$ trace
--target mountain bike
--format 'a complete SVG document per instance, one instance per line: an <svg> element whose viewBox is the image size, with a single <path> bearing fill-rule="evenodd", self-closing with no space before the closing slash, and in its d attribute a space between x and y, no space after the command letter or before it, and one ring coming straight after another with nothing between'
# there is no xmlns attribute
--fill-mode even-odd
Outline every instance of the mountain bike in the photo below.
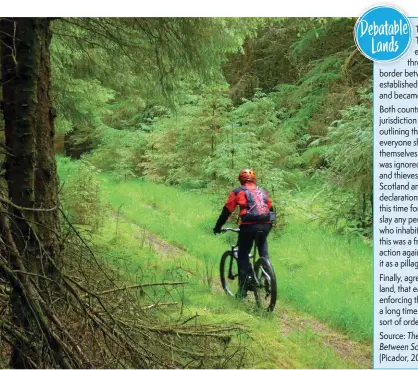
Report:
<svg viewBox="0 0 418 370"><path fill-rule="evenodd" d="M258 307L269 311L273 311L276 303L277 295L277 282L273 267L269 259L261 257L256 261L257 245L257 239L253 247L253 252L249 254L250 261L250 265L242 294L244 297L250 291L254 293L256 303ZM221 258L220 267L220 275L222 287L227 294L231 296L237 296L239 288L238 281L239 276L238 259L239 239L235 245L231 245L231 249L224 252ZM229 231L238 233L241 229L228 228L224 228L220 231L224 233Z"/></svg>

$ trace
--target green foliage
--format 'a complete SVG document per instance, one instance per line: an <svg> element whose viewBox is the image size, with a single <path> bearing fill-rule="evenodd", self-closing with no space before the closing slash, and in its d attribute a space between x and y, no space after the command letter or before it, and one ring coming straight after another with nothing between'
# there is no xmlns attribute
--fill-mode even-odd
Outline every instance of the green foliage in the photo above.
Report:
<svg viewBox="0 0 418 370"><path fill-rule="evenodd" d="M193 180L205 180L205 159L213 157L218 149L222 139L221 128L225 125L230 107L230 101L220 94L207 94L192 100L189 104L182 106L177 115L161 119L155 126L155 130L149 135L149 143L146 157L147 161L143 165L147 177L156 181L161 181L171 184L179 184Z"/></svg>
<svg viewBox="0 0 418 370"><path fill-rule="evenodd" d="M333 126L330 127L328 136L331 141L327 151L327 158L331 165L331 169L334 173L339 175L339 182L335 185L354 189L360 192L365 192L370 194L372 190L372 140L373 136L372 127L372 94L361 94L362 101L359 105L351 106L342 112L342 118L334 122Z"/></svg>
<svg viewBox="0 0 418 370"><path fill-rule="evenodd" d="M110 112L104 119L105 124L119 130L140 130L146 132L151 132L155 122L164 117L168 117L170 114L170 110L163 106L150 104L147 105L145 101L144 101L139 94L132 97L123 99L116 100L110 104Z"/></svg>
<svg viewBox="0 0 418 370"><path fill-rule="evenodd" d="M188 189L202 189L223 194L236 184L237 171L243 167L253 167L258 175L258 183L272 193L281 214L285 215L286 200L289 191L302 191L310 179L320 179L319 184L326 183L328 199L338 194L356 204L357 214L343 205L324 218L346 219L363 226L368 224L369 205L363 203L370 193L371 156L367 149L371 144L370 133L364 125L369 122L371 106L360 102L356 90L368 83L364 73L355 80L350 77L350 68L358 70L358 58L353 54L352 29L354 18L311 18L249 19L245 26L242 19L115 19L111 21L88 19L67 19L57 24L55 31L56 86L59 112L68 112L68 121L77 127L94 122L94 129L76 130L68 136L67 143L83 144L93 151L83 156L98 168L115 173L118 180L140 177ZM61 73L63 79L75 83L71 98L65 101L69 108L60 103L64 96L62 86L58 84ZM102 34L93 31L101 26ZM73 51L80 44L82 51ZM355 155L346 156L350 149ZM167 96L174 98L167 103Z"/></svg>
<svg viewBox="0 0 418 370"><path fill-rule="evenodd" d="M80 158L82 154L91 152L93 149L97 148L98 144L100 141L100 133L96 125L76 125L72 130L70 135L64 135L64 147L66 155L70 156L73 158Z"/></svg>
<svg viewBox="0 0 418 370"><path fill-rule="evenodd" d="M297 39L296 32L291 31L288 27L291 26L293 21L288 19L266 18L257 30L257 37L247 37L243 45L243 53L232 53L228 55L228 61L224 64L223 69L225 77L231 88L230 95L233 102L237 105L241 104L241 98L251 98L258 87L267 92L272 91L277 84L290 83L295 81L297 77L297 72L293 64L289 59L288 50Z"/></svg>
<svg viewBox="0 0 418 370"><path fill-rule="evenodd" d="M59 60L70 61L75 77L87 79L95 77L105 86L124 96L140 91L142 98L152 98L158 101L174 101L182 94L178 94L179 87L188 82L216 83L222 80L220 65L225 59L225 53L239 49L245 36L252 33L255 27L260 23L260 19L220 18L64 18L54 23L54 36L65 52L63 56L57 55ZM67 58L68 53L74 53L76 58Z"/></svg>
<svg viewBox="0 0 418 370"><path fill-rule="evenodd" d="M220 133L220 143L216 148L212 156L205 159L204 166L205 172L209 175L213 175L214 180L230 183L236 181L236 174L239 169L245 167L252 167L257 168L260 181L262 181L264 172L271 168L274 159L274 155L272 147L273 143L273 135L277 122L274 102L261 93L257 93L253 100L246 102L232 111L229 117L229 124L225 124Z"/></svg>
<svg viewBox="0 0 418 370"><path fill-rule="evenodd" d="M328 92L331 86L341 79L340 70L344 60L341 56L336 55L332 55L316 61L312 64L310 69L300 78L296 86L288 85L279 88L277 106L281 108L288 106L287 110L282 113L286 113L283 117L287 135L294 140L299 137L303 136L307 131L308 126L313 124L313 119L321 120L325 118L320 114L324 107L328 102Z"/></svg>
<svg viewBox="0 0 418 370"><path fill-rule="evenodd" d="M94 165L97 168L107 171L112 171L119 180L124 180L141 175L141 169L140 165L143 160L147 139L145 132L139 130L135 131L127 130L118 130L105 126L101 126L100 131L101 141L97 148L94 152L85 155L84 158Z"/></svg>
<svg viewBox="0 0 418 370"><path fill-rule="evenodd" d="M71 221L79 225L89 226L94 231L98 230L105 218L104 211L104 203L102 197L102 190L100 180L98 176L99 172L96 168L86 161L73 161L67 158L60 157L58 160L58 165L60 169L60 178L63 183L62 191L60 195L60 200Z"/></svg>
<svg viewBox="0 0 418 370"><path fill-rule="evenodd" d="M341 56L335 55L330 56L326 57L322 60L318 61L313 64L313 68L308 71L300 80L304 89L310 88L313 89L319 89L323 87L328 87L336 81L341 78L340 70L343 63Z"/></svg>
<svg viewBox="0 0 418 370"><path fill-rule="evenodd" d="M56 124L58 134L65 134L71 132L75 126L79 127L85 125L97 124L101 122L101 118L108 113L107 104L116 95L113 90L102 85L100 80L96 79L94 75L90 77L82 76L78 76L77 70L80 66L80 63L85 61L86 56L81 50L77 50L60 41L59 37L54 37L51 44L52 66L52 88L54 101L54 105L58 113L57 115Z"/></svg>
<svg viewBox="0 0 418 370"><path fill-rule="evenodd" d="M348 55L349 51L354 49L352 32L355 23L355 19L349 18L339 18L305 19L307 18L296 21L301 27L298 36L301 39L294 43L291 53L291 58L299 70L304 71L310 67L310 63L323 57L340 53L344 53Z"/></svg>
<svg viewBox="0 0 418 370"><path fill-rule="evenodd" d="M370 233L372 225L371 219L372 215L372 142L373 135L372 128L372 95L362 90L360 93L361 101L359 105L351 106L343 111L341 119L334 122L334 125L329 128L328 139L329 143L325 148L324 156L329 164L329 168L325 173L327 193L331 195L330 203L326 220L337 224L341 221L343 222L342 229L353 230L363 233ZM311 145L315 145L314 141Z"/></svg>
<svg viewBox="0 0 418 370"><path fill-rule="evenodd" d="M308 168L316 169L321 168L328 165L326 161L325 154L327 150L327 146L311 146L313 147L309 147L306 151L305 150L301 157L301 166Z"/></svg>

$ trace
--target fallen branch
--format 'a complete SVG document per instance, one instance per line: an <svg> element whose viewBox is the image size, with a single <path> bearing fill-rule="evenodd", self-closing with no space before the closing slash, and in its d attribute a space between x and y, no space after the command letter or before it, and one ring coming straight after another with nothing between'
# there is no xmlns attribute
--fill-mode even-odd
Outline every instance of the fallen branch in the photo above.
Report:
<svg viewBox="0 0 418 370"><path fill-rule="evenodd" d="M195 315L184 321L181 325L183 325L192 320L200 316L198 314L197 312Z"/></svg>
<svg viewBox="0 0 418 370"><path fill-rule="evenodd" d="M176 305L179 303L177 302L166 302L162 303L157 303L149 305L150 306L141 307L141 310L146 310L156 308L163 306Z"/></svg>
<svg viewBox="0 0 418 370"><path fill-rule="evenodd" d="M186 282L163 282L159 283L155 283L137 284L129 286L126 286L118 288L108 290L97 293L97 295L103 295L120 291L129 289L140 288L155 286L171 286L184 285L189 284Z"/></svg>
<svg viewBox="0 0 418 370"><path fill-rule="evenodd" d="M181 302L169 302L172 291L180 289L189 282L160 282L125 285L118 283L123 276L97 260L91 248L67 219L71 232L71 247L63 250L66 265L59 264L54 255L47 252L36 232L36 226L22 215L23 224L31 233L31 248L38 248L41 255L46 257L40 263L46 262L55 272L50 275L42 268L31 271L32 263L17 246L9 222L17 215L10 215L10 220L5 212L0 212L0 269L4 272L0 287L14 286L12 292L19 288L20 300L27 305L27 317L34 318L34 322L27 331L21 329L16 332L13 326L0 324L0 337L9 340L12 347L18 343L17 351L22 350L22 357L27 357L27 363L49 368L116 368L183 368L186 363L193 367L216 368L232 355L226 345L233 337L236 328L224 328L215 326L185 325L197 315L180 324L174 321L161 321L161 315L154 315L153 309L176 305ZM142 289L152 287L164 287L160 289L147 289L144 293L153 300L146 305L133 294L129 294L132 289ZM9 315L6 308L1 321ZM39 351L42 347L42 360ZM154 290L154 297L149 293Z"/></svg>
<svg viewBox="0 0 418 370"><path fill-rule="evenodd" d="M32 208L22 207L15 204L9 200L5 198L0 196L0 202L2 202L20 211L24 211L41 212L51 212L57 210L58 206L48 209L36 208Z"/></svg>

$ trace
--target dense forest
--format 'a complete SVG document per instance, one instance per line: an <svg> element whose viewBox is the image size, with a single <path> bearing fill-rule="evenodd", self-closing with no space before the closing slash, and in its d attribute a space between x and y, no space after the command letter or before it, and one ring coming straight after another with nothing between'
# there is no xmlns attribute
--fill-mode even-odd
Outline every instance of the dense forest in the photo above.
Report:
<svg viewBox="0 0 418 370"><path fill-rule="evenodd" d="M173 66L164 66L164 74L160 76L162 91L151 82L154 97L146 93L151 83L142 75L126 66L120 71L121 62L114 61L117 51L101 50L89 45L74 57L74 45L69 44L67 32L58 30L52 46L57 62L54 71L58 131L62 140L58 150L68 156L83 159L101 170L114 172L119 179L137 177L190 189L219 189L232 186L241 167L249 166L257 169L261 183L271 192L277 194L277 202L286 198L283 194L305 182L319 181L324 186L321 198L330 200L318 216L341 230L350 230L369 235L371 223L371 64L359 55L352 41L353 19L273 19L256 22L241 32L233 22L229 27L242 37L248 34L241 45L225 38L216 54L211 49L202 51L203 63L218 54L222 67L221 76L208 76L210 83L203 78L210 71L203 65L205 75L190 76L188 72L179 70L177 77ZM162 100L170 91L171 105ZM166 64L174 63L172 56L167 56ZM110 60L116 63L116 68L106 64Z"/></svg>
<svg viewBox="0 0 418 370"><path fill-rule="evenodd" d="M1 367L24 368L168 368L281 368L371 367L372 308L371 304L372 174L372 63L359 53L353 40L354 18L0 18L1 62L0 171L0 308ZM269 192L279 216L270 238L272 259L278 278L278 308L270 316L254 310L249 302L241 303L227 297L219 286L218 261L231 239L212 236L212 228L230 190L236 186L238 171L246 166L255 169L258 183ZM235 214L228 220L232 226L237 219Z"/></svg>

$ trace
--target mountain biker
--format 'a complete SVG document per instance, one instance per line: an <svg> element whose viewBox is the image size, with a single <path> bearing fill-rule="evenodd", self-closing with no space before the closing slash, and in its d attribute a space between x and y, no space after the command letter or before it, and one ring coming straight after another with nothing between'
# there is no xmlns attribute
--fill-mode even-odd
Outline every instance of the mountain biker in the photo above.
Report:
<svg viewBox="0 0 418 370"><path fill-rule="evenodd" d="M239 297L245 295L244 285L250 265L249 256L253 243L256 242L260 257L269 258L268 250L267 237L272 228L271 216L273 212L272 202L265 191L256 185L256 177L255 172L251 169L242 169L238 176L241 186L231 191L213 230L214 234L220 233L222 227L226 222L237 206L241 207L239 215L241 219L238 241L239 246L238 253L239 279ZM258 230L263 232L258 234Z"/></svg>

